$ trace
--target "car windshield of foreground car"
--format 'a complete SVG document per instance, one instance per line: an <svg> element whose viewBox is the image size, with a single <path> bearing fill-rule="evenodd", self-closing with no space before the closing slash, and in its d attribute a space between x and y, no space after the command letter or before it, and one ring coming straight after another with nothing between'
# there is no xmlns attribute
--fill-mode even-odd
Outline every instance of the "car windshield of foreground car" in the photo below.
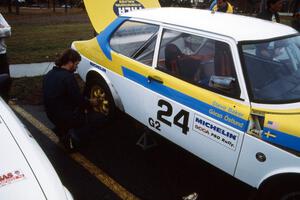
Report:
<svg viewBox="0 0 300 200"><path fill-rule="evenodd" d="M266 103L282 103L295 102L300 100L300 36L294 36L288 38L264 42L248 43L242 46L242 54L244 58L245 69L250 86L254 103L255 102Z"/></svg>

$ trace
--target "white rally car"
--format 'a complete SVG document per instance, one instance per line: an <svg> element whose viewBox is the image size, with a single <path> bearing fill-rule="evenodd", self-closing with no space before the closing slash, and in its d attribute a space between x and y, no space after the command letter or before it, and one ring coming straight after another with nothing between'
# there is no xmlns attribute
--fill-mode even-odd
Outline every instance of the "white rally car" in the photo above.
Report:
<svg viewBox="0 0 300 200"><path fill-rule="evenodd" d="M53 167L40 147L28 131L0 96L0 199L3 200L67 200L73 200L72 196L66 188L62 184Z"/></svg>
<svg viewBox="0 0 300 200"><path fill-rule="evenodd" d="M295 30L287 26L254 18L223 13L214 13L203 10L176 8L139 9L158 6L156 0L125 1L106 1L84 0L92 22L99 35L88 41L73 42L72 47L80 53L83 59L78 68L79 75L86 81L90 96L98 98L100 105L94 109L109 116L113 116L116 106L152 130L224 171L260 190L262 199L300 199L300 49L300 36ZM117 14L127 10L138 10L116 17ZM116 16L111 17L109 10Z"/></svg>

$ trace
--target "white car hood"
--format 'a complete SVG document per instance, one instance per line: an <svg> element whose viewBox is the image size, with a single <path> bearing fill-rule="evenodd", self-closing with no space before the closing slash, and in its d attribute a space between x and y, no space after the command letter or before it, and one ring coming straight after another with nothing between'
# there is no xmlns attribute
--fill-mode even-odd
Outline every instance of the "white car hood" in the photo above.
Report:
<svg viewBox="0 0 300 200"><path fill-rule="evenodd" d="M15 115L4 101L0 97L0 175L0 199L11 200L11 199L16 200L22 199L39 200L45 199L52 200L65 200L69 199L64 188L53 167L44 153L36 142L21 122ZM8 180L6 184L4 179Z"/></svg>
<svg viewBox="0 0 300 200"><path fill-rule="evenodd" d="M0 158L1 162L0 173L0 199L45 199L45 197L34 174L33 173L24 156L18 145L11 134L4 121L0 116Z"/></svg>

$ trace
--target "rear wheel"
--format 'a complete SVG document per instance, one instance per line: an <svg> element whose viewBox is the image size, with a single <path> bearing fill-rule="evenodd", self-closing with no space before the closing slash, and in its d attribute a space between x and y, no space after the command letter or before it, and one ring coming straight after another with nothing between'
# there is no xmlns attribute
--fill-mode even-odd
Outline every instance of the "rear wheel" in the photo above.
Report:
<svg viewBox="0 0 300 200"><path fill-rule="evenodd" d="M107 117L109 119L113 119L115 116L116 108L114 100L110 90L108 86L105 81L101 78L100 77L98 78L94 78L87 82L87 94L89 98L93 98L97 99L98 103L98 105L93 107L93 110L96 112L101 113Z"/></svg>

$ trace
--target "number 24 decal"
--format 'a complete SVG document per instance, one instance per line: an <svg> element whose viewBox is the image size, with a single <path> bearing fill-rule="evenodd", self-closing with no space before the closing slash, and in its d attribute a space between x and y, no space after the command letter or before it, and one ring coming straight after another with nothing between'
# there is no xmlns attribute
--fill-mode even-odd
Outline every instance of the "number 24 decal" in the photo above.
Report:
<svg viewBox="0 0 300 200"><path fill-rule="evenodd" d="M172 126L172 122L171 122L164 117L168 117L172 116L173 112L173 108L171 104L170 103L162 99L158 101L158 106L162 108L166 106L166 110L159 110L157 113L157 119L163 123L171 127ZM181 128L183 134L187 134L187 133L189 130L188 124L189 118L189 112L186 111L182 109L182 110L178 112L175 116L173 120L173 124ZM183 119L182 123L180 122L179 122L182 117Z"/></svg>

